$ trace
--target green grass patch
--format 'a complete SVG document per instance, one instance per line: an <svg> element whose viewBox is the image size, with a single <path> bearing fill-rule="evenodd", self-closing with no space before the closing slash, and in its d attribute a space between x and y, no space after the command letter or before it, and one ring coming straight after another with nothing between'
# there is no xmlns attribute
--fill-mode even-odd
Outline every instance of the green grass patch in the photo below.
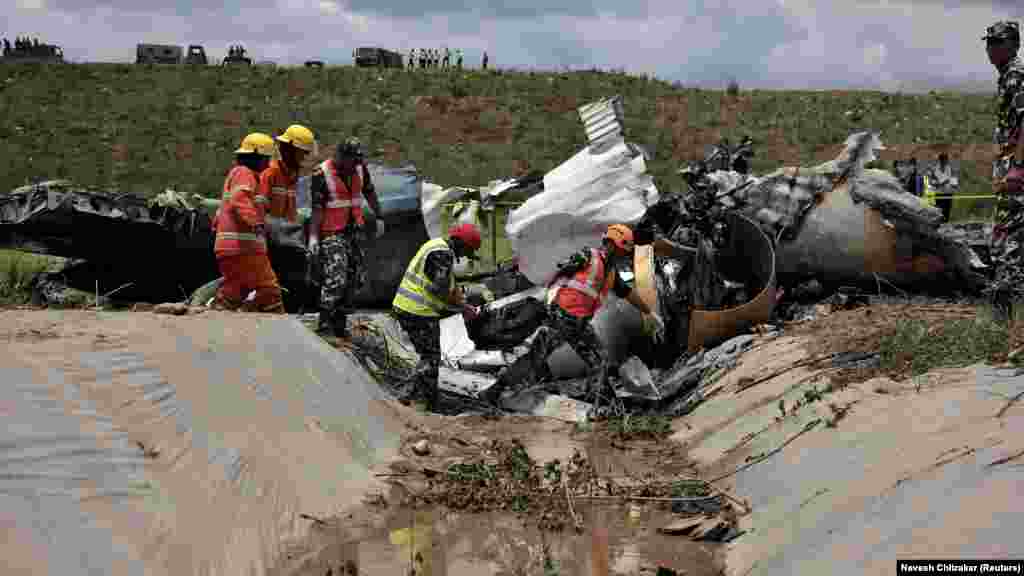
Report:
<svg viewBox="0 0 1024 576"><path fill-rule="evenodd" d="M1009 332L1007 325L995 321L988 315L980 315L975 319L960 319L930 324L922 320L913 320L899 325L895 331L882 339L881 360L883 369L894 370L909 369L911 376L917 376L936 368L959 367L989 360L1006 353L1008 348Z"/></svg>
<svg viewBox="0 0 1024 576"><path fill-rule="evenodd" d="M25 304L31 300L31 282L36 275L45 271L51 262L47 257L15 251L0 250L0 304Z"/></svg>
<svg viewBox="0 0 1024 576"><path fill-rule="evenodd" d="M134 66L129 64L71 64L58 66L0 63L0 154L10 160L0 165L0 182L11 188L39 178L67 177L83 185L151 195L168 188L217 197L239 141L249 131L280 133L292 122L304 122L314 130L326 151L349 134L359 135L373 158L390 163L413 162L425 177L443 186L476 186L531 170L548 171L571 156L585 143L584 130L575 111L578 106L619 93L625 99L627 137L655 153L648 169L661 189L680 189L683 183L675 171L721 137L736 141L746 133L756 140L752 169L758 175L785 165L809 166L835 157L849 133L866 129L880 130L888 150L881 152L881 166L891 168L893 159L916 155L920 161L932 161L942 148L960 162L963 195L989 194L991 132L994 121L990 95L949 93L899 94L863 91L702 90L618 72L426 71L360 69L350 66L303 68ZM955 199L954 218L989 216L991 204L988 200Z"/></svg>
<svg viewBox="0 0 1024 576"><path fill-rule="evenodd" d="M673 483L671 488L670 497L675 498L695 498L712 496L712 492L707 483L700 480L685 479Z"/></svg>
<svg viewBox="0 0 1024 576"><path fill-rule="evenodd" d="M638 415L628 414L624 416L616 416L608 419L607 426L612 435L621 440L633 440L637 439L660 440L665 438L671 434L671 418L660 415L648 415L644 414Z"/></svg>

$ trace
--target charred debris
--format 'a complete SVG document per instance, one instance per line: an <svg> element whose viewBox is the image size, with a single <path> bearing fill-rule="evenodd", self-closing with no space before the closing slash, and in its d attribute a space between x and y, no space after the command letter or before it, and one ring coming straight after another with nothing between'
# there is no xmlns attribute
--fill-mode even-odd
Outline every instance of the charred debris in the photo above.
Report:
<svg viewBox="0 0 1024 576"><path fill-rule="evenodd" d="M883 146L877 133L851 134L837 158L816 167L784 167L760 177L748 173L755 142L747 136L735 147L724 141L681 170L684 190L645 196L653 199L642 213L621 218L636 230L638 249L630 274L664 318L668 333L660 347L637 344L637 314L611 302L594 325L611 353L622 363L615 385L622 401L673 414L684 413L700 399L693 396L696 384L709 374L727 368L752 341L749 332L756 326L776 327L807 311L807 304L833 297L853 306L894 292L975 298L989 280L985 231L970 225L940 225L942 213L903 191L897 178L887 171L866 168ZM57 304L62 286L94 293L108 304L196 300L194 293L219 277L213 254L212 216L217 202L169 191L153 199L88 190L65 180L50 180L18 188L0 197L0 247L64 257L70 262L62 269L42 275L37 282L37 304ZM511 363L526 371L537 359L526 358L525 349L544 316L543 290L512 262L501 263L482 280L487 289L475 292L484 314L465 325L460 317L445 319L447 338L467 344L459 355L447 359L449 375L441 377L449 392L471 398L491 384L494 371ZM423 183L413 167L399 169L404 184L382 195L392 227L391 237L370 247L369 261L379 263L359 303L367 307L387 307L409 258L433 233ZM306 280L302 225L271 223L271 259L283 282L289 313L308 311L314 291ZM612 98L580 109L594 155L609 147L606 131L621 141L621 98ZM543 410L549 394L573 398L582 366L570 349L548 360L559 379L536 391L527 411ZM543 195L550 182L585 181L587 174L554 177L561 167L542 177L506 181L502 187ZM587 123L595 106L616 112L598 129ZM362 352L381 363L379 346L385 338L365 340ZM627 155L646 157L641 148L628 144Z"/></svg>

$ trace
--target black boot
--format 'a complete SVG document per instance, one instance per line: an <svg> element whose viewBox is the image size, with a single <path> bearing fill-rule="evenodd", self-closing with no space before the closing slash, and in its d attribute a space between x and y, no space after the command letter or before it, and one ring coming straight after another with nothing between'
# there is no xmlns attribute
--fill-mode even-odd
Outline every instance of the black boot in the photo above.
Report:
<svg viewBox="0 0 1024 576"><path fill-rule="evenodd" d="M317 327L316 332L319 334L324 334L329 333L332 329L332 325L330 313L327 311L321 310L319 313Z"/></svg>
<svg viewBox="0 0 1024 576"><path fill-rule="evenodd" d="M415 378L412 380L401 383L396 391L396 395L398 400L402 405L407 406L411 405L416 399L419 387L418 382Z"/></svg>
<svg viewBox="0 0 1024 576"><path fill-rule="evenodd" d="M437 412L440 406L440 393L438 385L436 381L428 384L424 384L423 394L427 410L431 412Z"/></svg>
<svg viewBox="0 0 1024 576"><path fill-rule="evenodd" d="M494 407L500 407L500 400L502 391L506 388L506 383L503 378L504 374L500 374L493 385L484 390L478 395L478 399Z"/></svg>
<svg viewBox="0 0 1024 576"><path fill-rule="evenodd" d="M334 335L339 338L350 338L351 335L348 328L347 314L343 312L336 312L332 316L331 323Z"/></svg>

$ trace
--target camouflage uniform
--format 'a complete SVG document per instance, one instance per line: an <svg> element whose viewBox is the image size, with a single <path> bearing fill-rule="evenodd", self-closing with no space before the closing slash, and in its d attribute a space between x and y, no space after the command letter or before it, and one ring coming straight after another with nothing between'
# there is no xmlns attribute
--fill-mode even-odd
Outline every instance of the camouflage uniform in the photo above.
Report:
<svg viewBox="0 0 1024 576"><path fill-rule="evenodd" d="M354 295L367 283L366 258L361 239L362 230L356 226L350 225L340 233L323 239L319 248L318 264L321 274L320 308L333 317L346 314L351 308Z"/></svg>
<svg viewBox="0 0 1024 576"><path fill-rule="evenodd" d="M413 380L414 389L405 394L407 398L420 397L426 400L430 409L435 409L439 394L438 388L439 370L442 358L440 343L440 319L435 317L425 317L408 314L398 310L393 310L393 314L401 327L409 337L419 357L419 361L415 369Z"/></svg>
<svg viewBox="0 0 1024 576"><path fill-rule="evenodd" d="M1024 297L1024 203L1017 199L1001 198L998 205L997 220L990 247L996 274L995 280L988 291L999 305ZM1014 153L1020 133L1020 126L1024 113L1024 65L1016 55L1000 72L996 93L997 121L993 136L994 143L999 147L999 154L993 163L993 184L997 183L1004 179L1015 162ZM1017 37L1016 23L999 22L990 28L987 37L1008 38Z"/></svg>
<svg viewBox="0 0 1024 576"><path fill-rule="evenodd" d="M553 302L548 307L547 321L535 338L531 347L531 353L540 360L541 375L548 378L546 359L564 343L568 343L588 367L600 367L602 372L607 372L607 353L604 346L599 339L592 325L592 317L575 317Z"/></svg>
<svg viewBox="0 0 1024 576"><path fill-rule="evenodd" d="M320 288L321 328L325 328L328 320L335 326L335 332L340 335L347 333L347 316L352 310L352 304L354 297L367 282L366 257L363 242L365 231L351 220L341 232L321 239L316 262ZM324 174L319 166L313 170L311 184L311 193L314 202L324 206L328 195ZM366 178L364 169L364 188L372 186Z"/></svg>
<svg viewBox="0 0 1024 576"><path fill-rule="evenodd" d="M550 368L547 363L547 358L564 343L568 343L592 373L597 372L598 379L590 389L591 394L601 391L608 384L608 376L612 366L607 350L596 334L592 324L593 316L578 317L563 309L555 300L548 305L548 314L545 323L538 331L531 345L529 353L532 359L532 370L537 381L551 378ZM571 275L588 264L591 254L589 248L578 251L557 265L559 275ZM611 290L621 298L626 298L633 288L616 272ZM496 384L489 392L489 399L493 401L501 390L515 384L505 379L505 373L501 373ZM517 386L531 385L536 382L524 382ZM606 261L606 265L615 266L611 261Z"/></svg>
<svg viewBox="0 0 1024 576"><path fill-rule="evenodd" d="M413 379L413 389L406 394L406 399L417 397L425 399L429 409L434 410L437 405L439 394L438 386L439 370L442 359L440 344L440 317L419 316L394 308L391 312L409 337L419 357ZM449 279L454 272L454 264L453 253L445 251L438 251L427 255L424 265L424 272L437 291L448 286Z"/></svg>

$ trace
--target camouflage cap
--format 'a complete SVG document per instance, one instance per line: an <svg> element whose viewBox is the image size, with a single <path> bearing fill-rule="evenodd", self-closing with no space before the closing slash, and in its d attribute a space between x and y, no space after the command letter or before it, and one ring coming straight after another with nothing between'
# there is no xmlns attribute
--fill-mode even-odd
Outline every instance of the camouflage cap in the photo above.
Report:
<svg viewBox="0 0 1024 576"><path fill-rule="evenodd" d="M986 35L982 37L983 40L994 39L1005 40L1020 41L1019 24L1015 21L999 21L990 26L986 30Z"/></svg>
<svg viewBox="0 0 1024 576"><path fill-rule="evenodd" d="M343 143L339 144L336 151L336 155L340 158L349 157L349 158L362 159L365 155L362 145L359 139L355 137L348 137Z"/></svg>

